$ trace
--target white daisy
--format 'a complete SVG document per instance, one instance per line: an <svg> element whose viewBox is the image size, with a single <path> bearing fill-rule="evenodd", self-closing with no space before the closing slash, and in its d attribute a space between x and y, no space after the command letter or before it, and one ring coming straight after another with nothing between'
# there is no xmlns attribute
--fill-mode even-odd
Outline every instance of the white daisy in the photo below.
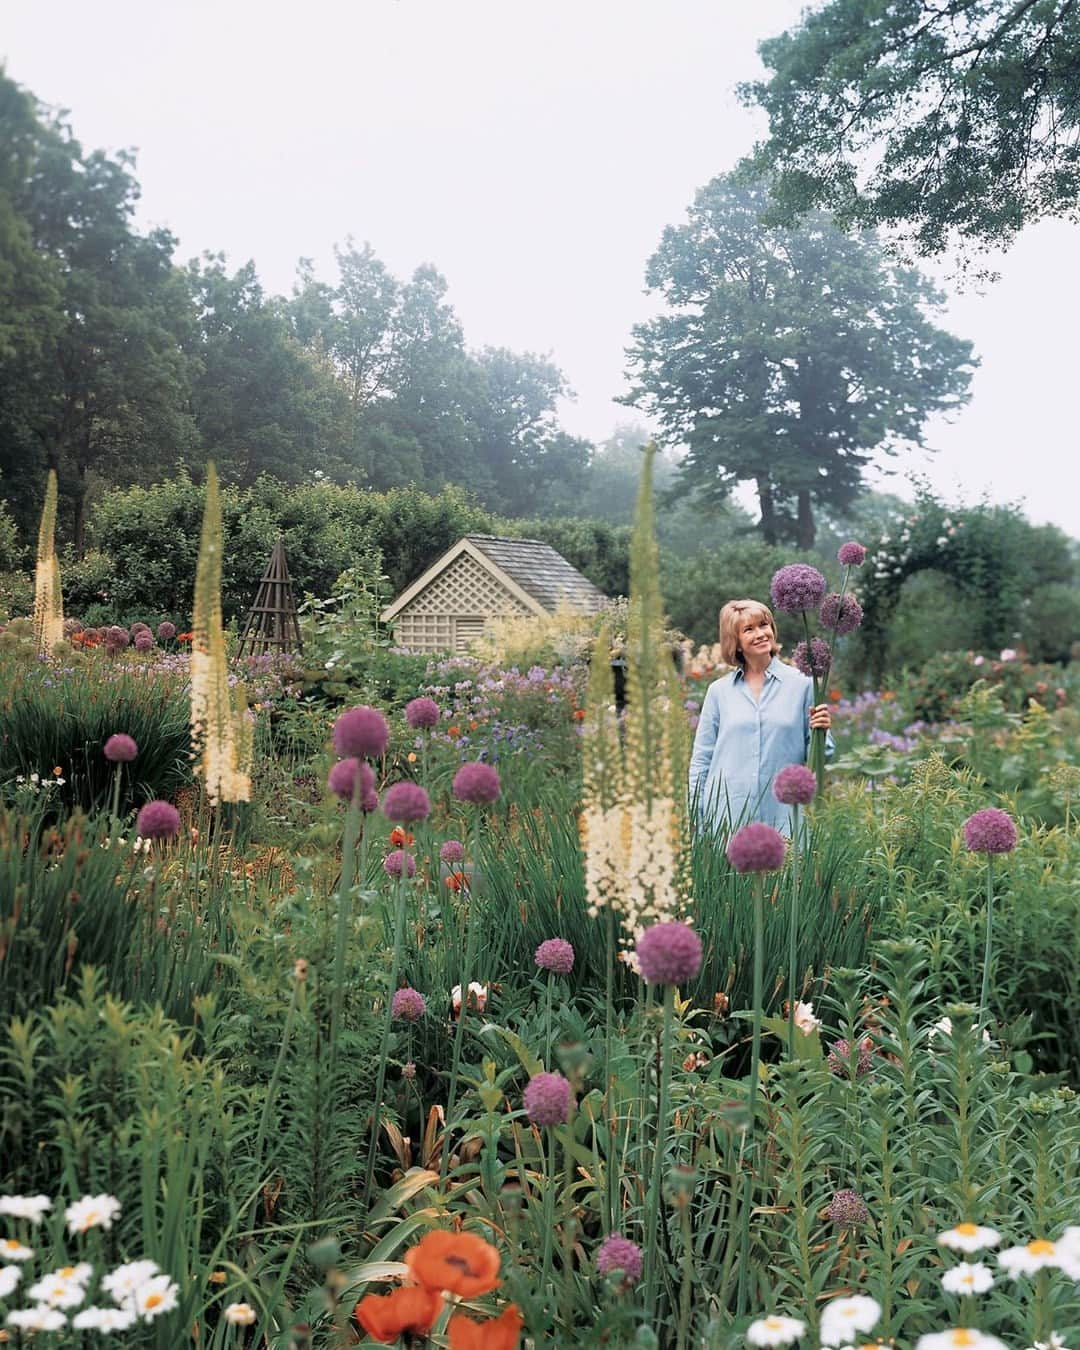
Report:
<svg viewBox="0 0 1080 1350"><path fill-rule="evenodd" d="M780 1315L770 1315L752 1322L746 1331L745 1337L748 1344L759 1347L777 1347L791 1345L805 1334L807 1324L797 1319Z"/></svg>
<svg viewBox="0 0 1080 1350"><path fill-rule="evenodd" d="M83 1284L70 1280L46 1278L29 1287L26 1295L40 1304L46 1304L52 1307L65 1309L75 1307L84 1301L87 1292Z"/></svg>
<svg viewBox="0 0 1080 1350"><path fill-rule="evenodd" d="M970 1222L962 1222L951 1229L939 1234L937 1240L940 1245L966 1253L973 1253L996 1246L1001 1240L1001 1236L995 1229Z"/></svg>
<svg viewBox="0 0 1080 1350"><path fill-rule="evenodd" d="M252 1324L256 1321L257 1315L255 1309L245 1302L235 1302L226 1306L223 1315L226 1321L233 1325L247 1326Z"/></svg>
<svg viewBox="0 0 1080 1350"><path fill-rule="evenodd" d="M1056 1243L1058 1250L1058 1263L1063 1272L1071 1279L1080 1281L1080 1227L1068 1226Z"/></svg>
<svg viewBox="0 0 1080 1350"><path fill-rule="evenodd" d="M65 1209L65 1216L70 1234L83 1233L94 1227L111 1228L112 1223L120 1211L120 1203L115 1197L103 1194L96 1196L85 1196Z"/></svg>
<svg viewBox="0 0 1080 1350"><path fill-rule="evenodd" d="M117 1331L124 1331L130 1328L136 1321L135 1313L128 1309L101 1307L90 1307L76 1314L72 1321L72 1326L79 1330L94 1330L106 1333Z"/></svg>
<svg viewBox="0 0 1080 1350"><path fill-rule="evenodd" d="M73 1266L64 1266L53 1271L45 1278L85 1284L93 1277L93 1266L87 1262L81 1262Z"/></svg>
<svg viewBox="0 0 1080 1350"><path fill-rule="evenodd" d="M1029 1350L1067 1350L1064 1344L1064 1338L1059 1333L1051 1332L1048 1342L1035 1342L1033 1346Z"/></svg>
<svg viewBox="0 0 1080 1350"><path fill-rule="evenodd" d="M9 1325L30 1331L54 1331L66 1325L67 1320L63 1313L46 1305L11 1311L5 1319Z"/></svg>
<svg viewBox="0 0 1080 1350"><path fill-rule="evenodd" d="M1059 1266L1059 1256L1057 1243L1038 1237L1025 1245L1008 1248L998 1254L998 1262L1015 1279L1023 1275L1029 1275L1049 1267Z"/></svg>
<svg viewBox="0 0 1080 1350"><path fill-rule="evenodd" d="M16 1265L7 1265L0 1268L0 1299L6 1299L14 1290L18 1284L22 1274L21 1268Z"/></svg>
<svg viewBox="0 0 1080 1350"><path fill-rule="evenodd" d="M102 1288L104 1292L111 1294L118 1303L125 1304L137 1290L151 1278L161 1272L156 1262L145 1259L119 1266L102 1279Z"/></svg>
<svg viewBox="0 0 1080 1350"><path fill-rule="evenodd" d="M927 1334L919 1337L916 1343L916 1350L1005 1350L1003 1343L995 1337L989 1336L974 1328L955 1328L943 1332Z"/></svg>
<svg viewBox="0 0 1080 1350"><path fill-rule="evenodd" d="M52 1199L43 1195L35 1196L0 1196L0 1214L27 1220L35 1224L40 1223L45 1214L52 1206Z"/></svg>
<svg viewBox="0 0 1080 1350"><path fill-rule="evenodd" d="M823 1346L849 1345L856 1339L856 1333L870 1332L880 1320L882 1310L880 1304L872 1298L860 1295L831 1300L822 1310L820 1325L820 1338Z"/></svg>
<svg viewBox="0 0 1080 1350"><path fill-rule="evenodd" d="M178 1301L178 1286L166 1275L159 1275L148 1280L135 1291L133 1297L133 1308L144 1321L149 1321L158 1316L176 1308Z"/></svg>
<svg viewBox="0 0 1080 1350"><path fill-rule="evenodd" d="M9 1239L0 1239L0 1258L10 1262L24 1262L30 1260L33 1256L33 1250L25 1246L16 1240L8 1238Z"/></svg>
<svg viewBox="0 0 1080 1350"><path fill-rule="evenodd" d="M986 1265L980 1262L974 1263L962 1262L942 1275L942 1287L947 1292L960 1295L970 1295L984 1293L992 1287L994 1282L992 1273Z"/></svg>

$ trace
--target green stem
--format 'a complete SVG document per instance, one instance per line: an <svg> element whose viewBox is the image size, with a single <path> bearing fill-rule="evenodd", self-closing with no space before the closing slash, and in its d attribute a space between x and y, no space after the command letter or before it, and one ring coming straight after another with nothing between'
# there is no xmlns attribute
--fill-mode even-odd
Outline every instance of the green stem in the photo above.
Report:
<svg viewBox="0 0 1080 1350"><path fill-rule="evenodd" d="M258 1186L249 1217L249 1227L254 1227L258 1198L262 1193L262 1179L260 1175L264 1146L269 1127L270 1118L283 1071L298 1003L301 982L294 977L293 991L282 1034L280 1046L270 1081L267 1088L253 1152L255 1163L255 1180Z"/></svg>
<svg viewBox="0 0 1080 1350"><path fill-rule="evenodd" d="M337 900L337 920L334 961L330 1032L330 1085L335 1083L340 1024L343 1010L345 969L351 913L351 893L355 869L356 842L360 824L360 775L357 773L352 798L346 816L343 838L341 871Z"/></svg>
<svg viewBox="0 0 1080 1350"><path fill-rule="evenodd" d="M546 1048L545 1063L550 1069L552 1065L552 986L553 974L549 971L547 975L545 1005L545 1044Z"/></svg>
<svg viewBox="0 0 1080 1350"><path fill-rule="evenodd" d="M112 822L111 837L116 838L119 833L119 806L122 770L122 763L116 762L114 773L111 816Z"/></svg>
<svg viewBox="0 0 1080 1350"><path fill-rule="evenodd" d="M473 847L467 855L472 858L473 869L464 891L467 897L465 950L460 982L461 998L453 1048L452 1063L446 1111L443 1148L440 1168L441 1184L445 1186L449 1167L450 1139L458 1085L465 1026L468 1013L469 993L477 924L476 920L477 898L475 888L478 868L475 847L478 830L473 830ZM462 875L468 877L465 858L461 860Z"/></svg>
<svg viewBox="0 0 1080 1350"><path fill-rule="evenodd" d="M375 1091L372 1106L372 1127L365 1177L362 1209L366 1212L370 1197L378 1145L380 1120L393 1016L393 998L396 990L403 942L405 911L405 885L404 878L400 873L395 883L395 903L393 949L390 977L387 993L382 1039Z"/></svg>
<svg viewBox="0 0 1080 1350"><path fill-rule="evenodd" d="M754 945L753 968L753 1029L746 1140L748 1146L754 1138L760 1058L763 988L763 936L764 874L756 873L754 879ZM750 1261L750 1216L752 1195L754 1156L748 1147L747 1169L744 1191L738 1297L738 1311L741 1316L746 1310Z"/></svg>
<svg viewBox="0 0 1080 1350"><path fill-rule="evenodd" d="M992 855L987 853L987 883L985 941L980 1003L979 1028L985 1027L989 1020L989 995L992 954L992 917L993 895L992 872Z"/></svg>
<svg viewBox="0 0 1080 1350"><path fill-rule="evenodd" d="M556 1158L557 1138L555 1126L541 1127L541 1149L544 1161L544 1197L543 1201L544 1229L541 1290L546 1303L550 1296L549 1289L551 1277L552 1253L554 1238L554 1196L556 1184Z"/></svg>
<svg viewBox="0 0 1080 1350"><path fill-rule="evenodd" d="M618 1179L615 1158L614 1140L616 1125L610 1101L612 1086L613 993L615 956L615 917L610 904L605 907L606 955L605 1061L604 1094L606 1117L609 1123L609 1154L605 1170L608 1217L607 1231L612 1232L617 1228L616 1217L617 1201L616 1190Z"/></svg>
<svg viewBox="0 0 1080 1350"><path fill-rule="evenodd" d="M789 964L788 985L789 1007L788 1040L788 1058L794 1059L796 1003L800 992L797 988L797 945L800 898L800 851L799 828L799 807L797 803L793 806L792 855L792 893L789 920Z"/></svg>
<svg viewBox="0 0 1080 1350"><path fill-rule="evenodd" d="M657 1285L662 1258L658 1237L659 1216L662 1200L663 1169L666 1150L666 1137L669 1108L674 1010L675 985L666 985L664 991L663 1019L661 1041L661 1056L652 1176L647 1199L646 1226L646 1286L645 1303L646 1317L652 1325L657 1325Z"/></svg>

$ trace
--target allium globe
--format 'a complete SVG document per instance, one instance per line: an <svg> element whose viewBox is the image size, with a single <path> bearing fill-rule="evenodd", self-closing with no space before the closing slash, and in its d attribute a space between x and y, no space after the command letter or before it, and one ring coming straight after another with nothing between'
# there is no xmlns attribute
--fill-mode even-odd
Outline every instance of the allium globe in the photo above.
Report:
<svg viewBox="0 0 1080 1350"><path fill-rule="evenodd" d="M786 805L807 805L813 798L816 792L817 782L815 774L803 764L791 764L778 771L773 782L773 794L777 801Z"/></svg>
<svg viewBox="0 0 1080 1350"><path fill-rule="evenodd" d="M151 632L150 626L142 621L137 621L132 624L130 629L132 637L136 637L139 632Z"/></svg>
<svg viewBox="0 0 1080 1350"><path fill-rule="evenodd" d="M535 954L535 964L542 969L558 974L569 974L574 966L575 954L572 944L563 938L555 937L543 941L537 948Z"/></svg>
<svg viewBox="0 0 1080 1350"><path fill-rule="evenodd" d="M776 608L786 613L796 613L809 610L817 610L826 593L827 585L825 578L817 569L807 564L796 563L780 568L773 576L770 589L773 602Z"/></svg>
<svg viewBox="0 0 1080 1350"><path fill-rule="evenodd" d="M595 1261L597 1271L604 1276L621 1272L625 1285L632 1285L640 1279L643 1268L643 1253L641 1248L632 1241L615 1232L608 1235L597 1250Z"/></svg>
<svg viewBox="0 0 1080 1350"><path fill-rule="evenodd" d="M465 853L464 845L456 839L451 839L444 842L440 848L439 853L441 861L451 866L463 860Z"/></svg>
<svg viewBox="0 0 1080 1350"><path fill-rule="evenodd" d="M359 795L362 800L375 791L375 775L370 766L354 757L339 760L334 764L329 773L327 782L331 791L348 802L352 800L357 777L359 774Z"/></svg>
<svg viewBox="0 0 1080 1350"><path fill-rule="evenodd" d="M437 725L440 717L440 711L436 702L428 697L419 697L410 701L405 708L405 717L409 726L415 729L428 729Z"/></svg>
<svg viewBox="0 0 1080 1350"><path fill-rule="evenodd" d="M569 1117L572 1093L570 1082L560 1074L543 1072L532 1077L523 1092L523 1106L531 1123L540 1126L550 1126L565 1123Z"/></svg>
<svg viewBox="0 0 1080 1350"><path fill-rule="evenodd" d="M402 849L391 851L384 859L383 866L384 870L389 877L397 879L403 877L412 878L416 871L416 858Z"/></svg>
<svg viewBox="0 0 1080 1350"><path fill-rule="evenodd" d="M969 851L991 854L1001 854L1011 852L1017 844L1018 834L1015 823L1007 813L997 808L985 808L970 816L964 823L965 844Z"/></svg>
<svg viewBox="0 0 1080 1350"><path fill-rule="evenodd" d="M792 652L792 662L802 674L808 677L824 678L828 674L831 663L831 657L828 645L824 640L818 637L812 637L809 642L800 641Z"/></svg>
<svg viewBox="0 0 1080 1350"><path fill-rule="evenodd" d="M160 640L170 640L175 637L177 629L175 625L170 621L166 620L159 624L157 630L157 635Z"/></svg>
<svg viewBox="0 0 1080 1350"><path fill-rule="evenodd" d="M135 760L138 754L138 745L132 737L124 733L115 733L106 740L103 749L104 758L113 763L127 763Z"/></svg>
<svg viewBox="0 0 1080 1350"><path fill-rule="evenodd" d="M426 1001L423 995L411 987L404 987L396 990L392 998L391 1007L391 1013L394 1018L414 1022L419 1020L426 1014Z"/></svg>
<svg viewBox="0 0 1080 1350"><path fill-rule="evenodd" d="M105 631L105 639L108 644L118 647L125 647L129 644L130 636L128 630L118 625L108 627Z"/></svg>
<svg viewBox="0 0 1080 1350"><path fill-rule="evenodd" d="M426 819L430 813L431 807L430 799L425 789L418 784L406 780L396 783L385 791L382 802L382 810L387 819L404 824L412 823Z"/></svg>
<svg viewBox="0 0 1080 1350"><path fill-rule="evenodd" d="M678 985L695 977L700 969L703 957L702 943L698 933L687 924L675 920L656 924L645 930L635 945L638 967L644 980L649 984Z"/></svg>
<svg viewBox="0 0 1080 1350"><path fill-rule="evenodd" d="M334 747L339 756L378 758L384 754L389 741L389 728L385 718L377 709L366 705L354 708L344 713L336 720L333 731Z"/></svg>
<svg viewBox="0 0 1080 1350"><path fill-rule="evenodd" d="M822 625L828 630L835 632L837 636L843 636L856 630L862 624L863 614L861 606L855 596L848 593L841 598L839 593L833 592L826 596L822 603L819 614Z"/></svg>
<svg viewBox="0 0 1080 1350"><path fill-rule="evenodd" d="M155 799L143 806L137 815L136 830L139 837L146 839L168 840L176 837L180 829L180 814L171 803Z"/></svg>
<svg viewBox="0 0 1080 1350"><path fill-rule="evenodd" d="M734 870L739 873L774 871L783 867L787 845L782 835L772 827L760 822L755 822L742 827L729 840L726 851L727 859Z"/></svg>
<svg viewBox="0 0 1080 1350"><path fill-rule="evenodd" d="M866 547L855 541L848 541L841 546L837 554L838 561L845 566L861 566L865 560L867 552Z"/></svg>
<svg viewBox="0 0 1080 1350"><path fill-rule="evenodd" d="M850 1228L864 1226L870 1221L870 1213L866 1204L856 1191L846 1188L835 1193L826 1210L828 1219L839 1226Z"/></svg>
<svg viewBox="0 0 1080 1350"><path fill-rule="evenodd" d="M153 649L155 644L153 636L149 629L136 634L134 638L134 644L135 650L141 653L146 653Z"/></svg>
<svg viewBox="0 0 1080 1350"><path fill-rule="evenodd" d="M498 798L500 790L499 774L491 765L477 761L462 764L455 775L452 785L453 796L461 801L484 805L492 803Z"/></svg>

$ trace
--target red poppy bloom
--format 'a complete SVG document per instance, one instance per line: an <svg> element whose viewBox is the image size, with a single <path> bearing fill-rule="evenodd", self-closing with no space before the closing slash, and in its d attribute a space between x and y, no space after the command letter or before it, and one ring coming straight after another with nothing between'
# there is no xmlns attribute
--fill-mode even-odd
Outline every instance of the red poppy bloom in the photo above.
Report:
<svg viewBox="0 0 1080 1350"><path fill-rule="evenodd" d="M397 848L401 848L410 845L414 842L414 836L406 831L402 827L398 826L391 831L389 841L391 845Z"/></svg>
<svg viewBox="0 0 1080 1350"><path fill-rule="evenodd" d="M419 1244L405 1253L405 1261L413 1278L427 1289L450 1292L466 1298L489 1292L499 1285L500 1256L496 1248L473 1234L443 1230L433 1230L425 1235Z"/></svg>
<svg viewBox="0 0 1080 1350"><path fill-rule="evenodd" d="M461 1314L456 1314L449 1320L449 1350L517 1350L523 1319L518 1307L512 1304L507 1307L499 1317L479 1323Z"/></svg>
<svg viewBox="0 0 1080 1350"><path fill-rule="evenodd" d="M425 1334L430 1331L442 1310L443 1300L438 1292L425 1287L403 1286L386 1295L368 1294L355 1306L354 1315L365 1332L380 1343L390 1344L404 1333Z"/></svg>

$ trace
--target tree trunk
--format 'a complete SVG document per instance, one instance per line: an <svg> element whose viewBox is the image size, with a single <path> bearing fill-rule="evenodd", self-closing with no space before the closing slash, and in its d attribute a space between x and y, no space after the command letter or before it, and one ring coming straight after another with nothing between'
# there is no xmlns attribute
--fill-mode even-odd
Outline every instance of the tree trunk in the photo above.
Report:
<svg viewBox="0 0 1080 1350"><path fill-rule="evenodd" d="M84 555L85 538L86 498L87 487L86 480L86 464L77 458L73 494L74 515L73 524L73 540L76 556L80 558Z"/></svg>
<svg viewBox="0 0 1080 1350"><path fill-rule="evenodd" d="M807 550L813 547L816 535L816 529L813 517L811 501L809 489L803 488L798 491L797 498L797 542L800 549Z"/></svg>
<svg viewBox="0 0 1080 1350"><path fill-rule="evenodd" d="M768 545L774 545L778 542L776 521L772 488L768 479L758 477L756 481L758 493L758 498L761 515L760 526L764 541Z"/></svg>

